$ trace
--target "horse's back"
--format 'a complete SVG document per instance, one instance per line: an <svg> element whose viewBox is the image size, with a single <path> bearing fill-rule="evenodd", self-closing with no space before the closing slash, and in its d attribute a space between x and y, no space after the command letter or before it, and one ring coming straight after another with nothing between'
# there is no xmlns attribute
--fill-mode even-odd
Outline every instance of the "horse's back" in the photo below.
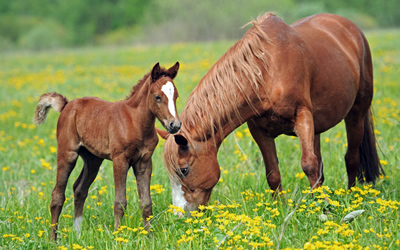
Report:
<svg viewBox="0 0 400 250"><path fill-rule="evenodd" d="M322 132L328 129L345 118L355 103L357 98L364 98L364 100L358 100L369 104L372 98L372 65L370 52L368 44L363 33L356 25L346 18L332 14L320 14L302 19L290 25L302 38L308 45L310 49L308 56L312 57L311 77L310 90L314 111L315 127L318 132ZM327 119L328 116L333 119Z"/></svg>

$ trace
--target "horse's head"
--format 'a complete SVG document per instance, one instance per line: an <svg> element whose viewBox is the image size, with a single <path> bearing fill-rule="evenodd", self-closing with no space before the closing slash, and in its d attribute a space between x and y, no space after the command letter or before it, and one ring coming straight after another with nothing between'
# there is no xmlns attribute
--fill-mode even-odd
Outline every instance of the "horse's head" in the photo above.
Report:
<svg viewBox="0 0 400 250"><path fill-rule="evenodd" d="M191 137L186 137L182 131L175 135L169 135L158 130L159 134L166 139L163 154L165 166L169 174L171 182L173 204L188 211L197 210L199 205L203 205L207 203L210 197L211 191L218 181L220 176L220 168L217 159L217 149L212 140L199 142L193 140L187 141Z"/></svg>
<svg viewBox="0 0 400 250"><path fill-rule="evenodd" d="M181 126L181 122L178 115L176 108L176 100L178 96L178 92L172 80L176 77L179 67L179 61L176 64L167 70L160 68L159 63L154 66L151 72L151 78L150 95L148 99L150 108L153 113L159 120L161 122L168 132L172 134L178 132Z"/></svg>

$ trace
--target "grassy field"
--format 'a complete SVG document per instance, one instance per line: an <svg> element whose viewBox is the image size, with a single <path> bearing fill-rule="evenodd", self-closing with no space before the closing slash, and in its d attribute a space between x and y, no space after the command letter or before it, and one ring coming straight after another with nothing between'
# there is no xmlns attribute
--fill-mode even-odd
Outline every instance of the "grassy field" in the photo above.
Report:
<svg viewBox="0 0 400 250"><path fill-rule="evenodd" d="M121 229L114 231L113 208L114 196L112 162L104 162L96 180L92 186L85 206L81 237L73 229L73 198L72 185L79 173L83 163L80 159L70 178L66 192L67 197L59 223L59 239L57 243L49 242L50 226L49 206L56 175L56 123L59 114L51 110L46 124L38 127L31 122L38 98L43 92L56 91L65 95L70 99L86 96L96 96L111 101L123 99L128 95L132 86L159 61L162 66L170 67L178 60L182 65L175 82L179 90L178 111L182 110L187 96L211 66L234 42L224 42L116 48L91 48L30 53L19 52L1 55L0 85L0 249L243 249L260 248L269 249L400 249L400 217L398 209L400 205L400 166L399 161L400 85L400 30L392 30L366 33L373 52L375 84L374 106L377 138L381 149L381 162L386 172L374 186L357 185L351 193L347 189L347 178L344 161L346 145L346 134L343 123L321 136L322 152L324 161L325 185L313 195L308 194L309 184L300 167L300 150L297 138L284 136L277 138L277 148L286 202L274 201L269 193L261 154L244 125L229 136L222 146L218 156L222 170L220 182L215 188L209 204L191 217L179 218L172 213L171 187L161 159L163 141L160 142L153 157L152 197L153 201L152 236L143 230L134 175L130 172L128 178L128 206ZM345 215L358 210L366 211L349 223L342 221ZM329 204L323 197L328 196Z"/></svg>

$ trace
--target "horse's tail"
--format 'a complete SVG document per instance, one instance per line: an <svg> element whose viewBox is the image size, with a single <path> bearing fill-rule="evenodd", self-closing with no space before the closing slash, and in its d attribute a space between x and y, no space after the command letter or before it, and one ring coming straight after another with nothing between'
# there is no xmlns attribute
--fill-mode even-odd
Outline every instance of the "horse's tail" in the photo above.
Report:
<svg viewBox="0 0 400 250"><path fill-rule="evenodd" d="M380 176L385 174L380 162L377 150L377 145L374 130L372 112L371 107L370 109L365 117L364 122L364 134L362 142L359 149L360 165L359 171L357 176L360 183L367 182L371 182L375 183L376 178Z"/></svg>
<svg viewBox="0 0 400 250"><path fill-rule="evenodd" d="M50 92L52 93L46 93L42 95L41 96L39 100L38 105L35 111L35 116L34 114L33 122L38 125L42 124L46 121L47 115L49 111L49 108L53 108L56 112L61 112L65 106L68 102L67 98L64 96L55 92Z"/></svg>

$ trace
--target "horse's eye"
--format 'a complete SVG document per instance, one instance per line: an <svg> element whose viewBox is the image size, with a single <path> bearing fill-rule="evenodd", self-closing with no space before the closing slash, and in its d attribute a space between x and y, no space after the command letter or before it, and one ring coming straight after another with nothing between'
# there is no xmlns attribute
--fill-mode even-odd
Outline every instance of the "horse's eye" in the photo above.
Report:
<svg viewBox="0 0 400 250"><path fill-rule="evenodd" d="M154 97L157 102L160 102L161 101L161 97L157 95L154 96Z"/></svg>
<svg viewBox="0 0 400 250"><path fill-rule="evenodd" d="M186 177L187 176L189 172L189 168L187 167L185 168L180 168L180 173L178 174L182 177Z"/></svg>

